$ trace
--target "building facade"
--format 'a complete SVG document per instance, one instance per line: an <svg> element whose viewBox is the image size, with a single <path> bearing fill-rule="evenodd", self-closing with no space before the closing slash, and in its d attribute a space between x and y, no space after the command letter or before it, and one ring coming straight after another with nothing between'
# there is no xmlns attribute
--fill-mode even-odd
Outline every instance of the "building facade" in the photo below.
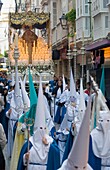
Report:
<svg viewBox="0 0 110 170"><path fill-rule="evenodd" d="M67 54L68 52L68 47L72 45L73 39L68 37L68 34L70 30L69 23L68 24L68 28L64 29L62 27L60 22L60 18L61 18L63 14L67 14L71 9L75 8L75 2L74 2L71 0L41 0L42 8L44 11L45 12L50 12L50 23L51 36L52 52L52 56L54 64L54 69L57 76L62 76L63 73L66 76L68 76L68 71L70 66L70 62L69 62Z"/></svg>
<svg viewBox="0 0 110 170"><path fill-rule="evenodd" d="M8 23L9 12L15 12L15 4L14 0L12 0L8 1L8 4L7 1L8 0L4 0L3 3L2 10L1 8L0 23L0 53L4 55L5 50L6 51L8 51L9 47L8 40L8 31L9 25L8 26L9 21Z"/></svg>

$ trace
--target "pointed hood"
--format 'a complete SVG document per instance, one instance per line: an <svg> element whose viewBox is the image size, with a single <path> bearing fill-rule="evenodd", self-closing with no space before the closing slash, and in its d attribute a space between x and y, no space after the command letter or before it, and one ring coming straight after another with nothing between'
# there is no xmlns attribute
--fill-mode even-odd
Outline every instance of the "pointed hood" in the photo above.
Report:
<svg viewBox="0 0 110 170"><path fill-rule="evenodd" d="M101 78L100 84L100 88L104 96L105 96L105 70L103 65Z"/></svg>
<svg viewBox="0 0 110 170"><path fill-rule="evenodd" d="M75 83L73 77L72 69L71 68L70 79L70 96L73 97L73 95L76 99L76 90Z"/></svg>
<svg viewBox="0 0 110 170"><path fill-rule="evenodd" d="M15 109L16 107L15 99L14 94L14 92L11 97L10 103L10 107Z"/></svg>
<svg viewBox="0 0 110 170"><path fill-rule="evenodd" d="M44 104L45 112L45 116L46 120L49 119L51 119L50 112L49 110L47 98L43 95L44 99Z"/></svg>
<svg viewBox="0 0 110 170"><path fill-rule="evenodd" d="M33 82L31 73L30 72L30 68L29 71L29 84L30 98L30 108L32 105L37 103L37 96Z"/></svg>
<svg viewBox="0 0 110 170"><path fill-rule="evenodd" d="M20 113L19 114L19 115L22 114L23 110L23 103L20 90L19 83L18 70L17 65L15 68L15 85L14 94L14 98L16 106L16 112Z"/></svg>
<svg viewBox="0 0 110 170"><path fill-rule="evenodd" d="M22 98L23 100L24 108L29 109L30 105L30 100L25 89L25 87L23 82L20 78L21 90Z"/></svg>
<svg viewBox="0 0 110 170"><path fill-rule="evenodd" d="M82 122L82 120L86 109L85 102L85 95L84 97L85 93L84 95L83 84L83 80L81 77L80 82L80 89L79 102L79 108L78 113L79 111L79 117Z"/></svg>
<svg viewBox="0 0 110 170"><path fill-rule="evenodd" d="M26 80L26 76L25 74L23 81L23 84L25 88Z"/></svg>
<svg viewBox="0 0 110 170"><path fill-rule="evenodd" d="M63 92L65 90L66 86L66 84L64 74L63 75Z"/></svg>
<svg viewBox="0 0 110 170"><path fill-rule="evenodd" d="M91 98L88 103L88 105L83 118L82 123L80 127L78 135L77 135L73 145L70 153L68 157L67 164L67 170L75 170L77 166L79 169L87 166L88 161L88 157L89 141L90 132L89 129L90 121L91 105Z"/></svg>
<svg viewBox="0 0 110 170"><path fill-rule="evenodd" d="M91 80L93 90L97 93L98 93L99 89L99 88L97 84L92 76L90 76L90 82Z"/></svg>
<svg viewBox="0 0 110 170"><path fill-rule="evenodd" d="M45 128L46 126L46 124L45 119L46 121L45 116L45 106L44 101L43 90L42 85L41 78L40 76L39 90L38 95L38 99L36 111L36 115L35 120L34 129L35 131L37 127L40 128L40 127Z"/></svg>

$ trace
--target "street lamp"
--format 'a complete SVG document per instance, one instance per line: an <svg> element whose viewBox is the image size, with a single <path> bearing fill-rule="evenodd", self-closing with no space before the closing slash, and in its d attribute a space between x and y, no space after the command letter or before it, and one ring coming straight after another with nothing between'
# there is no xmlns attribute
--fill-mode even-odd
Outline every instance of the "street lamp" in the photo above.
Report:
<svg viewBox="0 0 110 170"><path fill-rule="evenodd" d="M1 0L0 1L0 12L3 4L1 1Z"/></svg>
<svg viewBox="0 0 110 170"><path fill-rule="evenodd" d="M91 0L88 1L89 6L89 10L90 20L90 36L92 39L92 22L91 19L92 21L91 14L91 4L92 4Z"/></svg>
<svg viewBox="0 0 110 170"><path fill-rule="evenodd" d="M67 19L65 14L64 14L60 17L62 18L58 18L60 19L60 23L62 27L62 29L67 30L67 35L68 37L69 32L69 29ZM68 46L67 57L68 61L68 65L69 69L68 72L68 76L70 76L71 62L72 57L71 53L70 46L69 38L67 37L67 40L68 44L67 42Z"/></svg>
<svg viewBox="0 0 110 170"><path fill-rule="evenodd" d="M60 19L59 17L60 23L63 29L68 29L67 26L67 22L66 15L64 13L61 17Z"/></svg>

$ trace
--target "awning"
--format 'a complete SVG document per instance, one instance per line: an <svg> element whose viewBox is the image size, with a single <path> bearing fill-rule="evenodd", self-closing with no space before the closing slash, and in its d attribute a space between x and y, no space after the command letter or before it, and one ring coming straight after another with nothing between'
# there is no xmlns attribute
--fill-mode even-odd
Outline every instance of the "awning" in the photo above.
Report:
<svg viewBox="0 0 110 170"><path fill-rule="evenodd" d="M110 47L110 40L106 39L103 39L103 40L95 42L87 46L86 47L86 51L91 51L100 49L108 47Z"/></svg>

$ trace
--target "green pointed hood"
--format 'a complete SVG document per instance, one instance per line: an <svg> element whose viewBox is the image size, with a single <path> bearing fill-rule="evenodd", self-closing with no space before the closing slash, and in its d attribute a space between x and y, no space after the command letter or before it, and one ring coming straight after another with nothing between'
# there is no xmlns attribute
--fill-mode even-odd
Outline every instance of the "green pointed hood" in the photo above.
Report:
<svg viewBox="0 0 110 170"><path fill-rule="evenodd" d="M100 84L100 88L104 96L105 96L105 70L103 65L101 78Z"/></svg>
<svg viewBox="0 0 110 170"><path fill-rule="evenodd" d="M34 104L38 103L37 102L37 96L36 92L32 78L32 76L29 68L29 85L30 99L30 107Z"/></svg>

